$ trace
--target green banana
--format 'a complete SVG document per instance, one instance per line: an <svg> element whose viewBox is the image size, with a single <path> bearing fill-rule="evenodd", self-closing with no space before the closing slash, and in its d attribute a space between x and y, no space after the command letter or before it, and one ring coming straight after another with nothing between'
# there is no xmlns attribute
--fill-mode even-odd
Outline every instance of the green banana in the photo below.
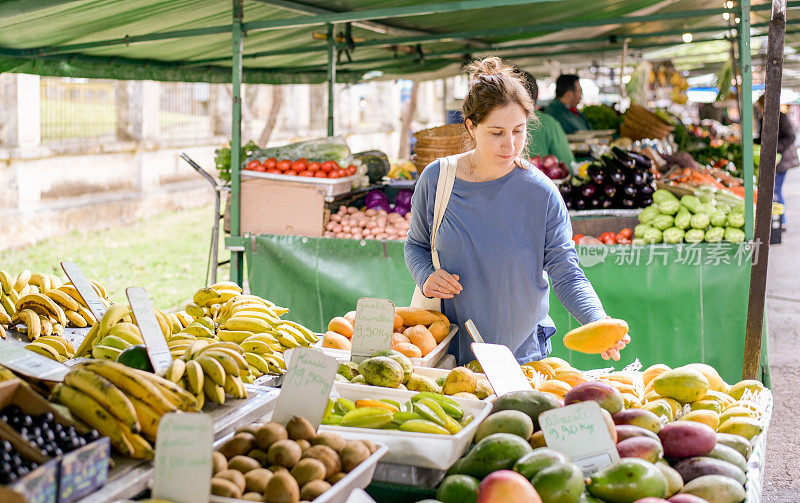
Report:
<svg viewBox="0 0 800 503"><path fill-rule="evenodd" d="M436 423L423 419L412 419L399 425L399 430L408 432L429 433L446 435L450 435L449 431Z"/></svg>
<svg viewBox="0 0 800 503"><path fill-rule="evenodd" d="M425 392L419 392L410 399L414 402L418 401L424 398L430 399L438 403L450 417L457 420L461 420L464 413L462 406L452 399L439 393Z"/></svg>
<svg viewBox="0 0 800 503"><path fill-rule="evenodd" d="M379 428L391 422L394 414L389 410L377 407L361 407L348 412L343 416L341 426L369 428Z"/></svg>

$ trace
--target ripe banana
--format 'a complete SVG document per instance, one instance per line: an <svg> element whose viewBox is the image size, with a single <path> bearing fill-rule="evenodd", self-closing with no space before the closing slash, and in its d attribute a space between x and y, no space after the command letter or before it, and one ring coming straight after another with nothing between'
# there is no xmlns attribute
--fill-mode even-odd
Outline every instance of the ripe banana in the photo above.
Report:
<svg viewBox="0 0 800 503"><path fill-rule="evenodd" d="M253 353L261 355L265 354L269 354L273 353L273 349L265 342L261 340L253 340L249 339L244 341L241 345L242 349L247 353Z"/></svg>
<svg viewBox="0 0 800 503"><path fill-rule="evenodd" d="M12 318L12 324L23 323L27 328L27 334L30 341L36 340L41 334L41 322L38 314L30 309L23 309L15 314Z"/></svg>
<svg viewBox="0 0 800 503"><path fill-rule="evenodd" d="M128 431L123 427L121 427L121 432L127 442L130 446L132 450L130 457L135 459L154 460L154 450L152 445L142 436Z"/></svg>
<svg viewBox="0 0 800 503"><path fill-rule="evenodd" d="M202 394L203 389L204 373L202 368L198 362L194 360L190 360L186 363L185 374L188 385L188 390L195 395Z"/></svg>
<svg viewBox="0 0 800 503"><path fill-rule="evenodd" d="M108 361L87 361L77 365L83 367L105 377L129 396L137 398L151 406L161 413L174 412L177 408L165 398L158 388L149 378L153 374L128 367L119 363Z"/></svg>
<svg viewBox="0 0 800 503"><path fill-rule="evenodd" d="M57 276L49 273L47 274L50 279L51 288L53 289L57 289L61 287L63 283L62 284L62 280Z"/></svg>
<svg viewBox="0 0 800 503"><path fill-rule="evenodd" d="M21 297L15 306L18 311L23 309L30 308L38 312L47 316L53 316L61 326L66 326L67 322L63 309L50 298L43 294L39 293L32 293ZM35 307L40 306L45 312L38 311Z"/></svg>
<svg viewBox="0 0 800 503"><path fill-rule="evenodd" d="M106 337L115 337L124 341L129 345L135 345L145 343L142 337L139 333L124 329L120 329L116 330L112 329Z"/></svg>
<svg viewBox="0 0 800 503"><path fill-rule="evenodd" d="M37 287L41 293L45 293L52 288L50 276L42 273L36 272L37 273L32 273L28 283Z"/></svg>
<svg viewBox="0 0 800 503"><path fill-rule="evenodd" d="M195 341L187 347L184 354L182 358L185 360L189 360L194 358L199 351L211 343L208 339L200 339Z"/></svg>
<svg viewBox="0 0 800 503"><path fill-rule="evenodd" d="M98 346L103 346L124 350L131 346L132 344L125 340L119 337L112 335L108 335L100 341Z"/></svg>
<svg viewBox="0 0 800 503"><path fill-rule="evenodd" d="M246 352L245 355L246 360L252 367L256 369L263 374L269 374L270 370L269 366L266 360L259 355L251 352Z"/></svg>
<svg viewBox="0 0 800 503"><path fill-rule="evenodd" d="M193 296L192 301L197 305L202 307L206 307L215 301L219 301L221 297L219 292L211 288L205 287L197 290Z"/></svg>
<svg viewBox="0 0 800 503"><path fill-rule="evenodd" d="M67 374L64 381L65 384L85 393L94 399L133 433L138 433L140 429L140 424L133 405L126 395L117 387L105 378L99 375L82 368L77 368Z"/></svg>
<svg viewBox="0 0 800 503"><path fill-rule="evenodd" d="M239 377L233 376L229 374L227 376L223 387L225 392L237 399L243 399L247 398L247 394L243 383Z"/></svg>
<svg viewBox="0 0 800 503"><path fill-rule="evenodd" d="M132 313L132 312L129 306L120 304L112 304L107 310L103 317L99 322L99 332L98 334L100 338L105 337L113 326Z"/></svg>
<svg viewBox="0 0 800 503"><path fill-rule="evenodd" d="M174 359L167 368L164 377L169 380L176 383L184 376L186 366L186 362L181 359Z"/></svg>
<svg viewBox="0 0 800 503"><path fill-rule="evenodd" d="M226 341L235 343L240 345L244 340L253 335L253 332L245 331L235 331L223 329L218 331L217 335L221 341Z"/></svg>
<svg viewBox="0 0 800 503"><path fill-rule="evenodd" d="M197 322L192 323L179 332L191 335L200 338L213 338L215 335L213 331L208 329L207 327Z"/></svg>
<svg viewBox="0 0 800 503"><path fill-rule="evenodd" d="M74 348L70 342L60 336L42 336L34 342L47 345L53 348L62 356L67 359L74 357L75 352Z"/></svg>
<svg viewBox="0 0 800 503"><path fill-rule="evenodd" d="M182 326L182 327L186 327L194 319L185 311L180 311L176 313L176 315L180 322Z"/></svg>
<svg viewBox="0 0 800 503"><path fill-rule="evenodd" d="M289 320L282 320L282 327L286 328L290 327L301 334L301 336L307 340L311 344L315 343L320 339L315 333L304 326L296 322Z"/></svg>
<svg viewBox="0 0 800 503"><path fill-rule="evenodd" d="M33 341L25 345L25 349L41 355L58 362L62 362L66 360L66 358L60 355L58 351L51 346L41 343L37 341Z"/></svg>
<svg viewBox="0 0 800 503"><path fill-rule="evenodd" d="M31 277L31 272L28 270L22 270L16 278L13 286L13 290L21 293L26 286L27 286L29 281Z"/></svg>
<svg viewBox="0 0 800 503"><path fill-rule="evenodd" d="M100 324L95 322L81 343L76 351L76 356L81 357L85 356L89 354L91 349L94 342L97 338L99 332Z"/></svg>
<svg viewBox="0 0 800 503"><path fill-rule="evenodd" d="M83 317L86 322L87 326L89 325L93 325L96 323L96 319L88 308L82 305L81 305L78 311L77 311L80 316Z"/></svg>
<svg viewBox="0 0 800 503"><path fill-rule="evenodd" d="M50 289L45 292L45 295L61 306L63 309L71 311L76 311L80 308L80 304L76 301L72 297L58 289Z"/></svg>
<svg viewBox="0 0 800 503"><path fill-rule="evenodd" d="M67 310L65 308L64 313L68 321L71 326L79 328L85 328L88 324L83 316L81 316L77 311ZM57 290L51 290L49 293L55 292Z"/></svg>
<svg viewBox="0 0 800 503"><path fill-rule="evenodd" d="M179 332L184 328L181 324L175 313L167 313L166 316L170 324L172 334Z"/></svg>
<svg viewBox="0 0 800 503"><path fill-rule="evenodd" d="M212 380L205 379L203 383L203 387L205 395L215 403L219 404L223 404L225 400L225 392L224 388L220 385L215 384Z"/></svg>
<svg viewBox="0 0 800 503"><path fill-rule="evenodd" d="M270 323L262 319L258 318L234 316L226 321L224 328L229 330L244 331L249 331L255 333L260 333L267 332L273 329L278 323Z"/></svg>
<svg viewBox="0 0 800 503"><path fill-rule="evenodd" d="M230 281L221 281L223 282L218 282L208 287L215 290L234 290L241 294L242 289L237 283Z"/></svg>
<svg viewBox="0 0 800 503"><path fill-rule="evenodd" d="M0 303L0 326L4 325L8 325L11 324L11 317L6 311L4 307ZM2 293L0 293L0 296L2 296Z"/></svg>
<svg viewBox="0 0 800 503"><path fill-rule="evenodd" d="M224 385L226 372L220 361L209 356L200 356L194 360L200 364L206 377L212 381L215 385L220 386ZM213 401L213 397L211 397Z"/></svg>
<svg viewBox="0 0 800 503"><path fill-rule="evenodd" d="M7 271L0 270L0 290L5 294L9 294L14 287L15 278L10 275Z"/></svg>
<svg viewBox="0 0 800 503"><path fill-rule="evenodd" d="M91 350L92 357L99 360L103 360L116 361L123 349L118 348L101 344L96 344Z"/></svg>
<svg viewBox="0 0 800 503"><path fill-rule="evenodd" d="M141 427L141 434L149 441L155 442L158 427L162 414L157 411L148 404L134 397L129 397L130 400L134 408Z"/></svg>
<svg viewBox="0 0 800 503"><path fill-rule="evenodd" d="M185 310L188 315L194 318L202 317L206 315L206 313L201 306L194 302L190 302L185 306Z"/></svg>
<svg viewBox="0 0 800 503"><path fill-rule="evenodd" d="M9 294L0 295L0 303L9 316L16 314L16 309L14 303L8 295Z"/></svg>

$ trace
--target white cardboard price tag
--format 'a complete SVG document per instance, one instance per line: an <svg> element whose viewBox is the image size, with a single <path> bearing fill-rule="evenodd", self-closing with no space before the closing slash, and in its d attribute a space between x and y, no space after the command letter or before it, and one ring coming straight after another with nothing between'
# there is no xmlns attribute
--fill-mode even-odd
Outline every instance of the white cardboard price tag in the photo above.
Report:
<svg viewBox="0 0 800 503"><path fill-rule="evenodd" d="M101 320L107 309L105 305L93 287L88 279L76 263L62 260L61 265L62 269L88 307L91 312L98 321Z"/></svg>
<svg viewBox="0 0 800 503"><path fill-rule="evenodd" d="M523 373L518 362L509 348L502 345L486 343L472 343L471 347L487 378L498 397L512 391L532 390L532 385Z"/></svg>
<svg viewBox="0 0 800 503"><path fill-rule="evenodd" d="M469 334L472 338L474 342L479 343L483 343L485 342L482 337L474 323L470 318L465 322L465 326Z"/></svg>
<svg viewBox="0 0 800 503"><path fill-rule="evenodd" d="M391 344L395 315L395 306L389 299L369 298L364 297L359 299L357 303L351 354L351 361L359 362L380 351L391 349Z"/></svg>
<svg viewBox="0 0 800 503"><path fill-rule="evenodd" d="M50 359L46 357L25 349L20 345L12 343L8 341L0 340L0 365L19 373L33 378L50 381L61 382L70 369L68 366Z"/></svg>
<svg viewBox="0 0 800 503"><path fill-rule="evenodd" d="M162 375L173 360L165 338L157 319L151 303L145 290L139 287L128 287L126 292L129 302L146 347L151 364L156 374Z"/></svg>
<svg viewBox="0 0 800 503"><path fill-rule="evenodd" d="M539 415L539 421L547 446L564 453L588 476L618 460L619 456L600 407L595 401L586 401L547 411Z"/></svg>
<svg viewBox="0 0 800 503"><path fill-rule="evenodd" d="M350 493L345 503L375 503L375 500L370 497L363 489L357 488Z"/></svg>
<svg viewBox="0 0 800 503"><path fill-rule="evenodd" d="M187 503L208 502L210 493L210 480L212 473L212 458L213 424L210 416L202 413L168 413L162 417L159 423L155 448L153 497L177 503Z"/></svg>
<svg viewBox="0 0 800 503"><path fill-rule="evenodd" d="M320 424L328 401L334 377L338 369L338 362L336 358L314 349L302 347L298 347L293 351L291 361L287 371L284 376L280 394L276 401L272 420L284 424L294 415L303 417L310 421L316 429Z"/></svg>

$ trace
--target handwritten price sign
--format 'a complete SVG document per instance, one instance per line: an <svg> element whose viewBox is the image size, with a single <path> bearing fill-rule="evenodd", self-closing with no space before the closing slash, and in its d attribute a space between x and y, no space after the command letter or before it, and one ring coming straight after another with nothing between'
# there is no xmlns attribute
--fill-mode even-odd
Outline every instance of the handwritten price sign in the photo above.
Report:
<svg viewBox="0 0 800 503"><path fill-rule="evenodd" d="M377 352L390 349L395 315L395 306L390 300L375 298L360 298L357 303L351 354L351 361L360 362Z"/></svg>
<svg viewBox="0 0 800 503"><path fill-rule="evenodd" d="M585 475L589 475L618 460L619 456L611 436L605 419L597 402L587 401L547 411L538 416L546 443L549 447L564 453L577 465L582 469Z"/></svg>
<svg viewBox="0 0 800 503"><path fill-rule="evenodd" d="M156 498L181 503L208 501L210 490L209 480L212 472L212 452L213 426L211 417L201 413L171 413L163 416L158 427L154 464L155 469L153 495Z"/></svg>
<svg viewBox="0 0 800 503"><path fill-rule="evenodd" d="M338 362L335 357L325 355L320 351L309 348L296 348L293 352L289 367L284 377L281 392L277 399L272 420L284 424L294 415L306 418L316 427L320 425L328 400L333 380L338 368Z"/></svg>

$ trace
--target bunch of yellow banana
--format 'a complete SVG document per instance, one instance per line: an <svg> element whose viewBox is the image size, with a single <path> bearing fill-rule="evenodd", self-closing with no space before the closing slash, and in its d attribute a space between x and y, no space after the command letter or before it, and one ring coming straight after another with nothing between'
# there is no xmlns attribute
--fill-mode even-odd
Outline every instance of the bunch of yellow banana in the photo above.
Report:
<svg viewBox="0 0 800 503"><path fill-rule="evenodd" d="M31 342L24 347L26 349L56 361L61 362L75 357L75 349L71 343L62 336L54 335L42 336Z"/></svg>
<svg viewBox="0 0 800 503"><path fill-rule="evenodd" d="M199 408L204 405L206 397L215 403L221 404L225 402L226 393L234 398L241 399L248 397L243 383L252 383L251 371L243 350L235 343L214 341L209 338L203 338L192 342L186 347L181 357L174 360L167 369L164 377L192 393L196 398Z"/></svg>
<svg viewBox="0 0 800 503"><path fill-rule="evenodd" d="M91 354L95 359L115 360L123 350L131 346L144 343L141 333L130 307L123 304L112 304L108 308L100 322L93 325L76 352L76 356L87 356ZM167 340L172 334L172 324L168 316L159 310L154 310L157 319L162 332Z"/></svg>
<svg viewBox="0 0 800 503"><path fill-rule="evenodd" d="M69 283L63 284L57 276L51 274L35 273L26 270L14 277L5 271L0 271L0 325L23 324L30 340L34 340L40 335L62 334L65 327L81 328L94 324L95 319L73 285ZM102 284L94 280L89 281L102 300L107 303L105 289ZM34 313L40 319L38 324L31 318ZM25 308L34 312L22 314Z"/></svg>
<svg viewBox="0 0 800 503"><path fill-rule="evenodd" d="M178 411L199 411L195 397L173 382L148 372L137 370L115 362L105 361L89 361L74 366L63 382L53 389L51 399L69 408L72 414L98 431L101 435L108 436L115 449L123 455L139 459L153 459L154 452L153 447L160 418L166 413Z"/></svg>
<svg viewBox="0 0 800 503"><path fill-rule="evenodd" d="M237 284L233 282L219 282L207 287L201 288L195 292L191 301L185 306L185 312L193 318L197 318L207 316L215 320L222 304L235 297L241 295L242 291L241 287Z"/></svg>

